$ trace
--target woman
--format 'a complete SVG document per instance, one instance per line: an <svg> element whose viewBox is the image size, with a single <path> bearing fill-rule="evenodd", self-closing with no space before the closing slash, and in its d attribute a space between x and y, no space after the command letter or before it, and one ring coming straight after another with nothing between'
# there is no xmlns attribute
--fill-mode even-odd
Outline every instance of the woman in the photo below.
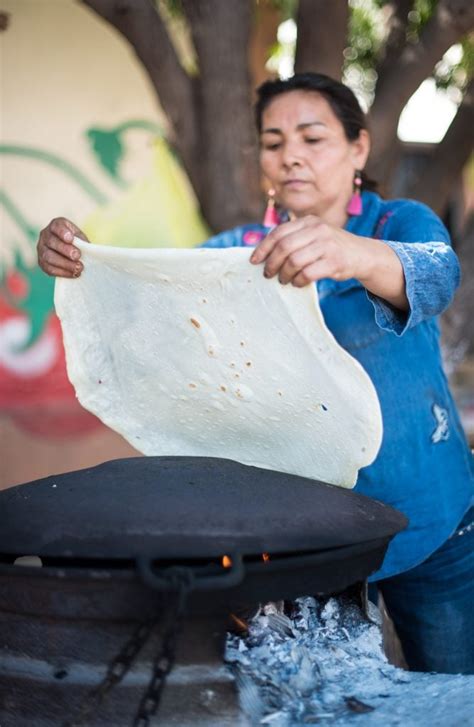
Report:
<svg viewBox="0 0 474 727"><path fill-rule="evenodd" d="M473 463L441 365L438 328L435 317L448 306L459 280L458 264L442 222L424 205L408 200L384 201L370 190L363 171L371 146L365 118L354 95L346 86L320 74L299 74L286 81L267 82L259 89L256 114L261 143L260 162L278 203L290 218L269 232L268 227L252 224L219 234L204 244L216 248L258 244L250 261L263 267L265 277L277 276L282 284L304 285L316 283L325 321L340 344L360 361L376 385L384 419L384 439L376 462L360 472L356 490L400 508L409 518L411 526L392 541L381 569L370 578L379 587L399 635L409 667L425 671L474 673L474 620L471 613L474 596L474 485ZM84 236L71 222L57 218L41 234L38 245L39 264L47 274L71 277L82 271L79 252L72 244L73 235Z"/></svg>

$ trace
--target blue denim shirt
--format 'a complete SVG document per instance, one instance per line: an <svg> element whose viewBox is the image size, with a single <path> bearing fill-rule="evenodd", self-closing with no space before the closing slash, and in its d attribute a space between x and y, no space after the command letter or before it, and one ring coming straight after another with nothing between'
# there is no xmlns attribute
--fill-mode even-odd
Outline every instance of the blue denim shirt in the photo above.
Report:
<svg viewBox="0 0 474 727"><path fill-rule="evenodd" d="M460 279L458 260L451 248L448 232L436 215L426 205L410 200L383 200L373 192L363 192L363 215L349 218L346 229L354 234L381 239L395 251L403 266L410 309L408 313L401 312L368 291L355 279L338 282L331 279L320 280L317 284L321 308L326 324L341 346L360 362L371 378L377 390L382 410L384 433L381 449L374 463L359 472L356 491L383 501L401 510L409 518L409 527L391 542L381 569L369 579L373 581L392 576L416 566L442 545L453 532L472 502L474 495L474 464L442 366L437 317L449 304ZM239 227L212 237L203 246L217 248L257 244L269 230L256 224Z"/></svg>

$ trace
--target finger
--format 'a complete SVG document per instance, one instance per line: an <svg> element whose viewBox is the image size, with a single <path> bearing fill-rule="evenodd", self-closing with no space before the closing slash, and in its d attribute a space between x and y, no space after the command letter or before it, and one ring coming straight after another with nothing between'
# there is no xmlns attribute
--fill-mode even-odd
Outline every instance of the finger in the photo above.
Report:
<svg viewBox="0 0 474 727"><path fill-rule="evenodd" d="M324 248L319 242L312 242L302 248L297 249L288 256L281 267L278 274L280 283L286 284L292 281L296 276L300 272L306 267L319 260L324 256Z"/></svg>
<svg viewBox="0 0 474 727"><path fill-rule="evenodd" d="M52 249L48 248L42 254L40 260L41 267L48 275L54 275L51 271L54 267L55 271L58 269L71 274L71 276L76 276L82 272L83 266L81 262L77 261L72 261L60 254L56 252Z"/></svg>
<svg viewBox="0 0 474 727"><path fill-rule="evenodd" d="M304 287L309 284L325 278L331 277L332 265L323 259L321 259L301 269L292 281L292 285L299 288Z"/></svg>
<svg viewBox="0 0 474 727"><path fill-rule="evenodd" d="M80 250L72 243L75 234L85 237L81 230L73 223L65 218L57 218L52 220L48 226L41 232L37 246L38 260L39 265L46 273L51 274L48 269L48 264L80 274L82 268L78 269L73 267L74 263L78 261L81 255ZM71 265L65 265L63 261L50 257L50 250L54 251L64 258L71 261Z"/></svg>
<svg viewBox="0 0 474 727"><path fill-rule="evenodd" d="M315 242L314 237L315 237L314 230L310 228L301 228L301 229L291 233L280 239L267 258L265 262L264 273L265 277L270 278L279 273L282 268L289 257L294 254L300 249L305 247L311 243Z"/></svg>
<svg viewBox="0 0 474 727"><path fill-rule="evenodd" d="M74 261L78 260L81 256L81 252L76 246L71 243L64 242L59 238L55 236L51 235L45 243L46 248L52 249L64 257Z"/></svg>
<svg viewBox="0 0 474 727"><path fill-rule="evenodd" d="M50 276L65 278L75 278L79 277L80 273L76 273L53 266L49 266L47 271Z"/></svg>
<svg viewBox="0 0 474 727"><path fill-rule="evenodd" d="M55 218L46 229L49 230L61 240L66 243L72 243L74 236L76 236L88 242L86 235L76 225L66 218Z"/></svg>
<svg viewBox="0 0 474 727"><path fill-rule="evenodd" d="M281 224L270 232L255 249L250 259L253 264L258 264L264 261L269 255L280 240L293 231L296 231L304 227L304 220L302 218L296 220L292 220Z"/></svg>

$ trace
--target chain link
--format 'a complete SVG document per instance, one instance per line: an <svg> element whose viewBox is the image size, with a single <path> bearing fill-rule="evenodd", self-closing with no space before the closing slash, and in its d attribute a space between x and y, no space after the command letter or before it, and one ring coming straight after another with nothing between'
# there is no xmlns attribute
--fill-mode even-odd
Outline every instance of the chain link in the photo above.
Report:
<svg viewBox="0 0 474 727"><path fill-rule="evenodd" d="M170 625L164 634L161 649L153 661L152 676L145 692L140 702L134 722L132 727L148 727L151 717L157 712L165 685L167 677L173 668L176 656L177 641L182 628L189 593L192 589L193 583L193 575L185 568L173 568L167 575L170 581L170 587L175 592L176 600L176 611Z"/></svg>
<svg viewBox="0 0 474 727"><path fill-rule="evenodd" d="M63 727L81 727L100 706L106 696L116 684L120 682L129 670L135 658L150 636L158 620L156 618L139 624L116 657L110 662L105 676L99 685L89 692L80 707L76 717L63 723Z"/></svg>
<svg viewBox="0 0 474 727"><path fill-rule="evenodd" d="M151 679L141 700L132 727L147 727L159 706L166 679L173 667L175 661L177 640L181 630L189 593L192 589L194 580L192 573L186 568L175 567L169 569L165 577L169 584L169 589L176 598L176 609L169 626L164 634L161 648L153 663ZM63 723L62 727L81 727L99 708L107 695L124 677L131 667L136 657L147 641L159 620L159 616L139 624L116 657L110 662L105 676L98 686L88 693L74 718Z"/></svg>

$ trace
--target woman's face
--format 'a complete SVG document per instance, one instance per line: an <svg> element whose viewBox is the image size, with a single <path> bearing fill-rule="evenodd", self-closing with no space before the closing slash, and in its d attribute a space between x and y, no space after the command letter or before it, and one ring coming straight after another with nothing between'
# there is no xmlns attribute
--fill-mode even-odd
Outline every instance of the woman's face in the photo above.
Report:
<svg viewBox="0 0 474 727"><path fill-rule="evenodd" d="M361 131L359 138L353 142L348 142L341 123L323 96L316 92L296 90L281 94L273 99L263 113L262 122L260 161L262 170L274 189L278 203L298 217L310 214L315 214L329 221L345 215L345 210L353 190L354 171L364 167L369 151L369 137L365 130Z"/></svg>

